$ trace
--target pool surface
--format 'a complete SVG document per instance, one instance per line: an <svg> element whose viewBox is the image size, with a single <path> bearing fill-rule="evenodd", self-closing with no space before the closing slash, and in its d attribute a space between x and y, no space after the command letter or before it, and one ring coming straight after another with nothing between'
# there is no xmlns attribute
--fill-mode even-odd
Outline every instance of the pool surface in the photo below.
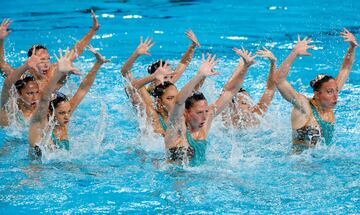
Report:
<svg viewBox="0 0 360 215"><path fill-rule="evenodd" d="M70 153L59 152L46 155L41 162L33 162L28 158L27 132L13 128L0 129L0 214L38 214L42 213L65 214L235 214L360 214L360 57L356 57L349 79L340 94L336 111L336 124L335 143L330 146L320 146L298 155L291 154L291 131L290 118L291 106L277 92L261 127L242 131L224 128L218 117L213 124L209 137L210 143L207 152L207 161L202 165L195 167L176 167L164 163L165 154L162 137L152 134L144 120L137 116L124 92L124 81L119 72L123 64L137 46L141 35L154 37L156 44L150 51L152 56L139 58L134 66L133 73L137 78L146 75L146 66L160 58L169 59L175 67L189 44L183 32L192 27L203 47L196 50L193 61L177 85L181 87L196 73L201 61L201 53L209 52L217 54L221 60L216 69L222 73L218 76L210 77L203 87L203 91L210 102L216 100L239 59L231 48L243 46L253 52L265 45L277 56L279 65L289 53L298 34L312 37L318 49L310 51L313 57L303 57L296 60L288 77L297 90L309 96L313 94L308 83L318 74L325 73L336 76L348 46L339 36L343 27L349 28L360 42L360 1L294 1L229 1L182 0L159 1L66 1L45 0L25 1L14 0L2 2L1 18L13 18L12 32L6 41L6 56L11 65L18 66L25 61L28 48L37 43L47 46L52 57L59 48L70 47L88 31L92 24L89 11L92 7L98 16L101 27L91 44L112 61L102 67L91 90L72 117L69 133L71 146ZM268 60L257 58L258 63L249 70L244 85L256 103L264 91L269 68ZM85 75L91 67L95 57L87 50L75 63ZM82 78L72 76L62 91L68 94L73 94ZM0 78L1 85L5 79Z"/></svg>

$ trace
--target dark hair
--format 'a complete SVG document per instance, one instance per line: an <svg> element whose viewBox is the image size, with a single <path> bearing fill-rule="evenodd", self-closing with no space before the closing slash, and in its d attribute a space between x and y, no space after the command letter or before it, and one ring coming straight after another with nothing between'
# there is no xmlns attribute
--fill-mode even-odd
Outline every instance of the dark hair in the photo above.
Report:
<svg viewBox="0 0 360 215"><path fill-rule="evenodd" d="M160 66L160 62L162 61L162 65L161 65L162 67L165 63L165 61L159 60L153 63L154 64L149 65L147 69L149 74L153 74Z"/></svg>
<svg viewBox="0 0 360 215"><path fill-rule="evenodd" d="M323 84L324 83L330 80L333 80L334 78L332 76L324 74L319 74L321 75L316 76L316 78L310 82L310 86L312 87L314 91L319 91Z"/></svg>
<svg viewBox="0 0 360 215"><path fill-rule="evenodd" d="M51 114L55 108L56 109L60 103L65 101L67 102L69 101L68 97L64 94L60 92L57 91L52 94L52 98L49 105L49 110Z"/></svg>
<svg viewBox="0 0 360 215"><path fill-rule="evenodd" d="M32 53L34 48L35 48L35 52L41 49L47 50L47 48L46 47L39 44L36 44L32 46L28 51L28 57L29 57L34 53Z"/></svg>
<svg viewBox="0 0 360 215"><path fill-rule="evenodd" d="M202 100L206 100L205 95L204 97L203 93L196 91L198 92L194 92L191 96L186 99L185 103L185 107L186 109L190 109L194 104L196 102Z"/></svg>
<svg viewBox="0 0 360 215"><path fill-rule="evenodd" d="M15 86L18 92L19 92L26 86L28 82L33 81L35 81L35 79L33 75L26 73L24 73L19 80L15 82Z"/></svg>
<svg viewBox="0 0 360 215"><path fill-rule="evenodd" d="M164 95L166 89L170 87L171 86L175 86L174 84L168 81L166 81L162 84L157 85L151 93L153 97L158 98L159 98L163 95Z"/></svg>

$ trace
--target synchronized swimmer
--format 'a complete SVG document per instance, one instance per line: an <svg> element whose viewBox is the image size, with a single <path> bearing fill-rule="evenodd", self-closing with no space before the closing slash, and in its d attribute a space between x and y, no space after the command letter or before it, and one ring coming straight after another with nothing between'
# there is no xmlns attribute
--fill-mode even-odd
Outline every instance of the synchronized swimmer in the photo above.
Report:
<svg viewBox="0 0 360 215"><path fill-rule="evenodd" d="M350 44L337 78L324 74L318 75L310 84L314 92L313 98L307 98L296 91L286 79L292 64L298 56L309 55L308 50L316 47L309 44L313 41L306 37L302 40L299 35L296 45L277 70L276 65L277 59L271 51L265 48L257 51L256 56L243 48L233 48L234 52L240 56L239 62L216 101L209 105L204 95L199 90L207 77L219 74L214 68L218 62L215 54L202 55L202 62L196 75L181 89L177 88L176 83L182 76L192 59L196 48L201 48L200 44L192 29L184 33L191 42L174 71L166 60L160 59L148 66L148 76L136 80L131 71L134 63L140 56L150 55L149 51L155 43L151 38L140 38L140 43L122 67L121 74L126 81L125 92L141 118L143 113L154 132L163 136L168 162L180 164L199 165L206 160L207 138L214 118L220 114L225 125L236 129L251 128L260 124L260 119L268 110L277 89L285 100L293 105L291 117L293 144L295 152L323 143L331 145L335 125L334 108L337 103L338 94L348 78L354 61L355 51L358 44L353 34L346 29L340 35ZM56 63L51 64L47 48L38 44L31 47L28 52L28 58L23 65L14 69L5 60L4 42L10 32L9 27L13 21L5 18L0 27L0 72L5 78L2 90L0 108L0 127L14 125L28 131L28 140L30 148L30 155L38 158L42 156L43 151L70 150L68 127L72 114L89 91L101 66L108 61L89 44L100 26L92 10L93 26L87 34L77 42L72 50L66 49L65 55L60 48ZM252 103L249 93L241 86L249 69L254 63L257 55L269 59L270 68L265 91L257 104ZM59 91L70 74L81 74L79 70L72 66L73 61L84 52L86 47L94 54L96 61L72 97L68 97ZM13 95L13 85L17 94ZM15 116L14 120L9 116Z"/></svg>

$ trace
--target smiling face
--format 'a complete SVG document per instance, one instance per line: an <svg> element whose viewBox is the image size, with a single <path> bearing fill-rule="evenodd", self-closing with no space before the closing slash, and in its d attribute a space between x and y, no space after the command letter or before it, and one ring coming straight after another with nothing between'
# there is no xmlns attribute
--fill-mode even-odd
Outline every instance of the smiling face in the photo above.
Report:
<svg viewBox="0 0 360 215"><path fill-rule="evenodd" d="M38 84L34 81L28 81L25 86L19 91L19 95L20 95L22 101L24 102L25 106L35 108L38 102L40 97L40 93Z"/></svg>
<svg viewBox="0 0 360 215"><path fill-rule="evenodd" d="M186 109L184 114L186 122L186 124L188 124L194 129L198 129L202 128L205 124L207 118L208 108L208 104L206 100L200 100L195 102L194 102L192 106L188 109Z"/></svg>
<svg viewBox="0 0 360 215"><path fill-rule="evenodd" d="M71 106L69 102L67 101L62 101L64 102L60 102L55 109L55 118L57 122L60 126L64 126L68 125L69 121L70 121L71 113Z"/></svg>
<svg viewBox="0 0 360 215"><path fill-rule="evenodd" d="M178 93L178 92L177 88L173 85L170 86L166 88L164 93L161 97L157 99L158 108L165 108L163 109L167 112L171 112L175 104L175 99Z"/></svg>
<svg viewBox="0 0 360 215"><path fill-rule="evenodd" d="M334 79L330 79L329 81L322 83L322 84L319 90L315 91L314 92L314 96L317 101L322 107L326 109L329 108L333 108L336 106L338 97L338 87L335 80Z"/></svg>

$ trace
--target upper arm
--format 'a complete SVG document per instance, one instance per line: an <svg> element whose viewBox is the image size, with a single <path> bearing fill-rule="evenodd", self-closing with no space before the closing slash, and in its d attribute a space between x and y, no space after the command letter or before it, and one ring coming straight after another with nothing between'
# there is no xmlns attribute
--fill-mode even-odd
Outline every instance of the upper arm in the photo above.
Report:
<svg viewBox="0 0 360 215"><path fill-rule="evenodd" d="M261 114L267 112L268 107L270 104L273 98L275 93L275 89L266 89L262 97L257 105L258 108L260 109L259 114Z"/></svg>
<svg viewBox="0 0 360 215"><path fill-rule="evenodd" d="M4 62L0 63L0 70L1 74L5 77L10 75L15 69L11 67L8 63Z"/></svg>
<svg viewBox="0 0 360 215"><path fill-rule="evenodd" d="M304 96L296 91L287 80L280 81L282 82L277 83L277 87L283 98L292 104L296 108L302 110L304 109L302 105L304 99L307 100Z"/></svg>

